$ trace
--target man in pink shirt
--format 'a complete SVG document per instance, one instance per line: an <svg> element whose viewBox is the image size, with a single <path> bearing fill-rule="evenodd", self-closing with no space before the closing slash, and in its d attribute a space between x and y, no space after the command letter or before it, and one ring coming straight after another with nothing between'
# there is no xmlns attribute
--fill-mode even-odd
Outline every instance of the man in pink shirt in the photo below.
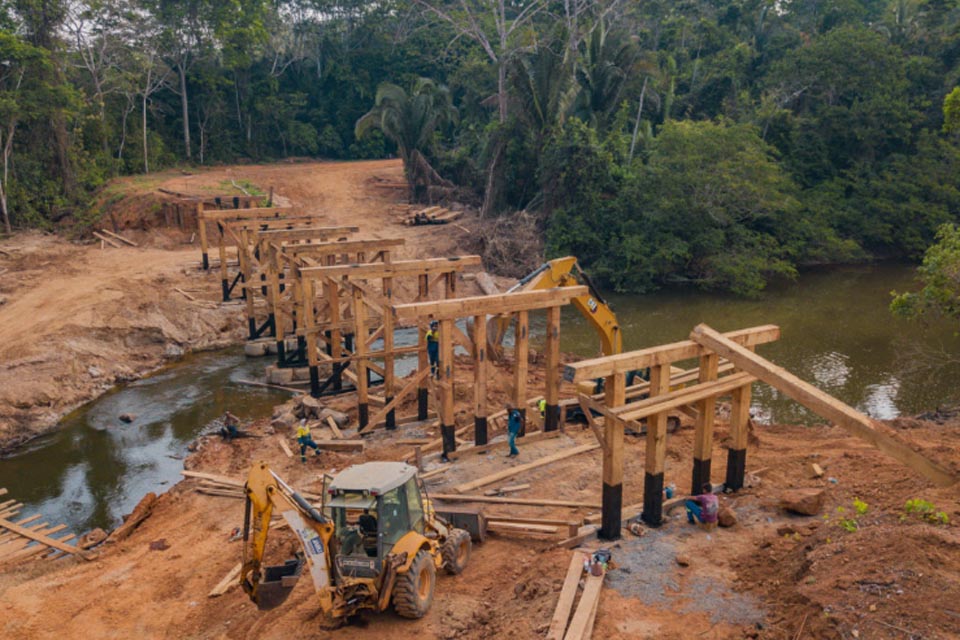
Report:
<svg viewBox="0 0 960 640"><path fill-rule="evenodd" d="M697 523L711 527L716 526L718 520L719 502L717 496L712 493L712 485L709 483L704 483L701 494L693 497L685 501L686 510L689 524Z"/></svg>

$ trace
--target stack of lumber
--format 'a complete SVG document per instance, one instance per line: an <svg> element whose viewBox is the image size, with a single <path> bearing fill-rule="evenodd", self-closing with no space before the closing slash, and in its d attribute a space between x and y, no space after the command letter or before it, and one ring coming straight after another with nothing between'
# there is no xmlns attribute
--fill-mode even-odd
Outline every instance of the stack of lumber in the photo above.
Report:
<svg viewBox="0 0 960 640"><path fill-rule="evenodd" d="M438 206L433 206L417 211L409 213L402 221L404 225L411 226L445 224L462 217L462 211L454 211Z"/></svg>
<svg viewBox="0 0 960 640"><path fill-rule="evenodd" d="M13 499L0 501L0 567L31 559L42 559L58 557L65 553L85 556L78 547L68 544L67 541L77 537L72 533L60 533L67 525L50 525L46 522L36 523L43 518L39 514L23 518L18 517L24 505ZM6 495L8 490L0 488L0 496Z"/></svg>
<svg viewBox="0 0 960 640"><path fill-rule="evenodd" d="M184 477L197 479L201 480L196 489L197 493L222 497L245 498L244 480L206 472L184 470L180 472ZM306 499L318 503L321 499L320 495L308 492L298 492Z"/></svg>
<svg viewBox="0 0 960 640"><path fill-rule="evenodd" d="M583 588L575 612L573 608L586 558L581 552L573 552L568 570L547 635L547 640L589 640L592 636L604 575L596 576L589 574L585 578ZM569 617L573 610L573 619Z"/></svg>

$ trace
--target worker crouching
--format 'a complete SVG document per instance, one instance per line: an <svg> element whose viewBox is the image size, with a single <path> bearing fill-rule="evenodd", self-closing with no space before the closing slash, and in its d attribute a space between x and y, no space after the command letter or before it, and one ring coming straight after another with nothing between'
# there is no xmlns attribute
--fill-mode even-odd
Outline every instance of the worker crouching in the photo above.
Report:
<svg viewBox="0 0 960 640"><path fill-rule="evenodd" d="M709 483L703 483L701 490L701 494L690 498L685 501L686 510L689 524L699 524L702 528L710 530L717 527L719 508L719 500L717 496L712 493L712 485Z"/></svg>

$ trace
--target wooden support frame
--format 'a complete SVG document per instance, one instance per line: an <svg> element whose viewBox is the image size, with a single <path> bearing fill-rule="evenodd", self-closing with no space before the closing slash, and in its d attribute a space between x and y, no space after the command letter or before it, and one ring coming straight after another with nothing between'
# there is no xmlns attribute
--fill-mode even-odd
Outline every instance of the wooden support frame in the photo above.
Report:
<svg viewBox="0 0 960 640"><path fill-rule="evenodd" d="M691 338L699 344L715 351L732 362L738 367L776 388L788 396L841 427L912 469L937 486L950 486L957 483L958 479L950 470L915 451L870 418L769 361L757 355L706 325L702 324L694 328Z"/></svg>
<svg viewBox="0 0 960 640"><path fill-rule="evenodd" d="M438 301L428 301L393 306L394 317L399 321L431 319L458 318L481 315L495 315L546 308L552 306L565 305L578 296L587 294L589 288L582 286L578 286L487 296L479 296Z"/></svg>

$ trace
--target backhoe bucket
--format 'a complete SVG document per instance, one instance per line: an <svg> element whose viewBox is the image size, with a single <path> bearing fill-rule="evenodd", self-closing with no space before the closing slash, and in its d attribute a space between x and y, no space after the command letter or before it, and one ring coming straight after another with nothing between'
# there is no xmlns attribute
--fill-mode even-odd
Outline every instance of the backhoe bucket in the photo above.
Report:
<svg viewBox="0 0 960 640"><path fill-rule="evenodd" d="M300 577L305 562L303 558L297 558L286 561L284 565L266 566L263 579L257 588L256 603L259 610L270 610L282 604L287 598Z"/></svg>

